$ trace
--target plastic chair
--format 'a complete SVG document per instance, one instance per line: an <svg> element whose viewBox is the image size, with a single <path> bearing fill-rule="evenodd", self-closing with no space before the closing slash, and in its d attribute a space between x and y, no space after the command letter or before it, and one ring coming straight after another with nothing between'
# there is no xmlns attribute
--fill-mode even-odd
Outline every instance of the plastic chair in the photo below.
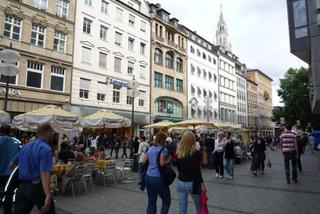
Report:
<svg viewBox="0 0 320 214"><path fill-rule="evenodd" d="M78 189L80 195L80 189L81 191L80 184L83 184L84 187L87 194L88 194L87 186L86 184L86 180L84 179L84 175L86 172L86 165L80 165L76 167L76 170L75 175L71 181L71 185L72 189L73 197L75 197L75 193L74 186L76 184L78 184Z"/></svg>
<svg viewBox="0 0 320 214"><path fill-rule="evenodd" d="M120 182L125 183L130 183L134 182L134 179L126 176L128 176L128 175L131 171L133 166L134 160L132 159L126 159L123 164L123 166L117 167L115 168L117 172L119 172L121 180L120 181Z"/></svg>

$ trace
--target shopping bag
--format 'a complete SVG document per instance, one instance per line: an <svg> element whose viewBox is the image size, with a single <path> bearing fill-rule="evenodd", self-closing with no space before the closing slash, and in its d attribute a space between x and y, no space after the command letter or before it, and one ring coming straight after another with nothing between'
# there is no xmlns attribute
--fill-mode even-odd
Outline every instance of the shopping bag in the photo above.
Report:
<svg viewBox="0 0 320 214"><path fill-rule="evenodd" d="M267 167L270 168L272 167L272 164L269 158L267 160Z"/></svg>
<svg viewBox="0 0 320 214"><path fill-rule="evenodd" d="M200 214L209 214L207 203L208 198L207 197L206 193L202 192L201 193L200 197L201 201L201 207Z"/></svg>

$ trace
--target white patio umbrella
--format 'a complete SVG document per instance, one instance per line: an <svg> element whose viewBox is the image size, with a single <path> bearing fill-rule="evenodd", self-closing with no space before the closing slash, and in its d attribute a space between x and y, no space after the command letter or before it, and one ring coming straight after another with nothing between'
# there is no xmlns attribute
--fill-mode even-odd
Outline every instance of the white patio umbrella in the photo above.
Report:
<svg viewBox="0 0 320 214"><path fill-rule="evenodd" d="M93 114L87 116L82 119L81 122L82 127L95 128L115 128L130 127L131 125L131 120L116 114L106 109L100 109L100 110Z"/></svg>
<svg viewBox="0 0 320 214"><path fill-rule="evenodd" d="M7 112L0 110L0 124L10 124L11 122L11 118L9 114Z"/></svg>
<svg viewBox="0 0 320 214"><path fill-rule="evenodd" d="M63 110L59 107L53 105L49 105L42 108L25 113L17 116L13 118L12 124L21 130L35 131L37 127L40 123L46 123L46 122L50 123L56 132L65 132L76 131L80 129L80 117L67 111Z"/></svg>

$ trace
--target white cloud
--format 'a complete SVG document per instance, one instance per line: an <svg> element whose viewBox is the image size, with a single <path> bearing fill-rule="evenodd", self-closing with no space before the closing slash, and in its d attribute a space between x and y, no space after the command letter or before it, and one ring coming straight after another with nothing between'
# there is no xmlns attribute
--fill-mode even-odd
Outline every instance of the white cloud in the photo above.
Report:
<svg viewBox="0 0 320 214"><path fill-rule="evenodd" d="M212 42L215 35L216 28L220 13L220 4L223 4L223 13L228 27L233 49L233 53L239 56L241 62L245 63L249 68L258 68L268 75L274 80L273 85L273 105L281 105L280 100L276 92L279 87L279 78L282 78L289 67L296 67L307 66L306 64L290 53L286 1L272 0L182 0L159 0L153 3L160 3L164 9L171 13L171 16L179 19L181 24L185 25L192 30L196 31L203 37Z"/></svg>

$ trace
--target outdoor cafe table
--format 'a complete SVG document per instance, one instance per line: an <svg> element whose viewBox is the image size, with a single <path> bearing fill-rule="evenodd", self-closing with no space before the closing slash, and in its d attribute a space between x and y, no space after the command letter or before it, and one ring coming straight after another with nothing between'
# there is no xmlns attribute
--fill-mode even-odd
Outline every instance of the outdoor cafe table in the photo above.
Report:
<svg viewBox="0 0 320 214"><path fill-rule="evenodd" d="M116 161L112 160L96 160L95 164L95 168L99 169L103 169L107 168L108 165L113 163Z"/></svg>
<svg viewBox="0 0 320 214"><path fill-rule="evenodd" d="M53 167L53 171L52 169L53 174L59 175L63 175L73 166L70 164L55 164Z"/></svg>

